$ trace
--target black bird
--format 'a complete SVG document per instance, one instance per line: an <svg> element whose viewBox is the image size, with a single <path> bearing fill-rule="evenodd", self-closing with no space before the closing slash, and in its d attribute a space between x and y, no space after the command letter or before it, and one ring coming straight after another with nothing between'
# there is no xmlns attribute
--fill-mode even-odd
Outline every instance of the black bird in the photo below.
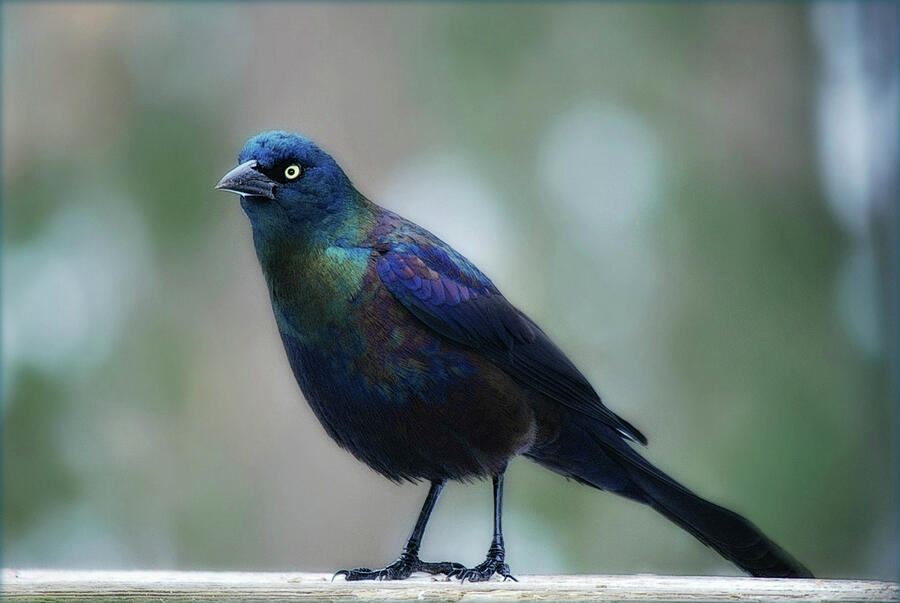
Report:
<svg viewBox="0 0 900 603"><path fill-rule="evenodd" d="M399 559L382 569L361 568L337 572L348 580L405 578L417 570L475 581L512 576L505 560L501 521L503 475L509 460L519 454L565 477L648 505L754 576L812 577L810 572L743 517L697 496L645 460L628 442L647 443L641 431L608 409L580 371L533 321L513 306L478 268L430 232L375 204L360 193L330 156L299 135L272 131L250 139L239 154L239 166L225 175L216 188L238 193L251 224L253 238L287 356L301 390L328 434L342 447L392 481L430 481L431 487L414 529ZM446 481L488 477L494 481L494 533L485 562L469 569L457 563L425 563L417 556L425 526Z"/></svg>

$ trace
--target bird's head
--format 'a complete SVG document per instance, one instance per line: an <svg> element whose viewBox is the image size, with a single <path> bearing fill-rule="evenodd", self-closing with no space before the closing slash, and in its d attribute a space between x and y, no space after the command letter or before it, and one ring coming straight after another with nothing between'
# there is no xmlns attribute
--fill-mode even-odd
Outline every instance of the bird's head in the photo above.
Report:
<svg viewBox="0 0 900 603"><path fill-rule="evenodd" d="M355 196L352 184L333 158L308 139L297 134L280 131L271 131L258 134L247 141L238 156L239 165L224 176L214 188L240 194L241 205L255 227L282 229L305 223L315 223L327 216L340 213Z"/></svg>

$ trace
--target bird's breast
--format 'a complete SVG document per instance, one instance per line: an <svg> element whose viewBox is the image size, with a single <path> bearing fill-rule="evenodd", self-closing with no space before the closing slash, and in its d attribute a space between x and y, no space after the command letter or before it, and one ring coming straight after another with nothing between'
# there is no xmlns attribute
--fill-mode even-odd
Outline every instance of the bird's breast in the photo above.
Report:
<svg viewBox="0 0 900 603"><path fill-rule="evenodd" d="M326 331L342 330L352 318L351 314L363 287L363 283L369 261L370 250L355 248L327 247L321 249L274 252L262 262L279 331L306 340Z"/></svg>

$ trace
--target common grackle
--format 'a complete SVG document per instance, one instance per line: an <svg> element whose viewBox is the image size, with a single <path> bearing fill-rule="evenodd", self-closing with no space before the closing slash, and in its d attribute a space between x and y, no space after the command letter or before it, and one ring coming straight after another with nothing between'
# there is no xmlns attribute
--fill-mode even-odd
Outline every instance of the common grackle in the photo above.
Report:
<svg viewBox="0 0 900 603"><path fill-rule="evenodd" d="M751 575L778 577L812 577L811 573L743 517L699 497L646 461L627 441L647 444L639 430L607 408L579 370L534 322L510 303L477 267L427 230L369 201L351 182L335 161L306 137L272 130L251 138L239 153L238 166L226 174L215 188L237 193L251 224L254 244L267 283L277 325L294 375L320 423L337 443L379 473L396 482L429 480L430 489L411 536L398 559L383 569L360 568L336 572L348 580L403 579L416 570L479 582L495 575L512 578L505 556L501 524L502 481L508 461L519 454L565 477L647 504ZM494 488L494 533L485 561L470 569L458 563L425 563L417 556L425 526L447 480L469 480L491 476Z"/></svg>

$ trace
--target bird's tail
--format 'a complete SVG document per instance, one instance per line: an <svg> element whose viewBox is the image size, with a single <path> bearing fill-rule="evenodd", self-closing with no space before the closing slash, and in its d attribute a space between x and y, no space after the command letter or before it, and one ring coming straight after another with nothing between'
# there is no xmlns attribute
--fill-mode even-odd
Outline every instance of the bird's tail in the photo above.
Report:
<svg viewBox="0 0 900 603"><path fill-rule="evenodd" d="M812 578L812 573L783 549L764 535L759 529L742 516L698 496L655 467L626 444L611 445L598 438L589 437L594 443L593 450L602 454L586 460L584 452L573 456L555 454L551 463L546 463L548 459L532 458L558 472L600 489L611 490L647 504L753 576L801 578Z"/></svg>
<svg viewBox="0 0 900 603"><path fill-rule="evenodd" d="M756 526L740 515L701 498L652 465L637 454L621 454L616 451L612 453L622 464L633 481L643 492L649 505L693 535L702 542L752 575L772 577L813 577L810 571L779 546L763 534Z"/></svg>

